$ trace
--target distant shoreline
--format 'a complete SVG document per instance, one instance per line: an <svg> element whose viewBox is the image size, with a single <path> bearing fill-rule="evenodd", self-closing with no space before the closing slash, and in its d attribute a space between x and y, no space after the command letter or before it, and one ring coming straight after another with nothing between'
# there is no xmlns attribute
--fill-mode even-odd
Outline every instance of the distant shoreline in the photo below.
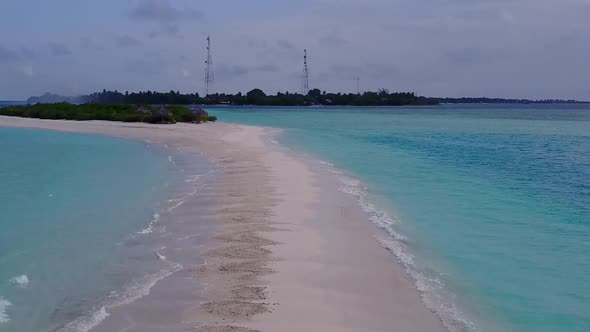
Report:
<svg viewBox="0 0 590 332"><path fill-rule="evenodd" d="M413 92L391 92L386 89L381 89L377 91L366 91L355 93L330 92L313 89L306 93L277 92L276 94L267 94L260 89L254 89L246 93L239 92L234 94L228 93L215 93L201 96L197 93L191 93L185 94L178 91L161 92L153 91L125 92L104 90L86 95L74 96L64 96L56 94L46 93L41 96L30 97L25 101L31 104L65 102L76 104L90 103L107 104L187 105L214 105L251 106L387 106L432 106L442 104L482 103L487 104L503 103L522 104L565 104L586 103L588 102L571 99L560 99L552 98L538 99L487 97L435 97L421 96Z"/></svg>
<svg viewBox="0 0 590 332"><path fill-rule="evenodd" d="M590 105L590 101L566 101L544 102L539 101L517 102L504 101L500 102L442 102L437 104L427 105L352 105L270 105L242 104L238 105L234 104L171 104L169 105L182 106L213 107L220 108L246 108L250 107L277 108L291 108L295 107L306 108L352 108L356 107L367 108L382 108L425 107L431 107L455 105L517 105L521 106L532 105ZM33 104L26 101L0 101L0 108L9 106L30 105ZM149 104L152 106L159 106L166 105L168 104ZM123 104L127 106L132 104Z"/></svg>

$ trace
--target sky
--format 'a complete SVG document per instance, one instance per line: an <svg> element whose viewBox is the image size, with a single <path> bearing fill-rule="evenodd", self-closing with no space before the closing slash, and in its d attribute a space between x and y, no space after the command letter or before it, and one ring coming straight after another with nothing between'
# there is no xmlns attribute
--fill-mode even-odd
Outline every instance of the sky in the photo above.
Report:
<svg viewBox="0 0 590 332"><path fill-rule="evenodd" d="M331 92L357 92L357 76L362 90L412 91L420 95L443 97L478 96L539 99L552 98L590 100L590 0L236 0L0 0L0 100L20 100L47 92L69 95L86 94L104 89L123 91L159 91L204 92L206 37L211 35L215 82L212 91L234 93L259 88L270 94L280 91L301 92L304 48L309 52L310 87Z"/></svg>

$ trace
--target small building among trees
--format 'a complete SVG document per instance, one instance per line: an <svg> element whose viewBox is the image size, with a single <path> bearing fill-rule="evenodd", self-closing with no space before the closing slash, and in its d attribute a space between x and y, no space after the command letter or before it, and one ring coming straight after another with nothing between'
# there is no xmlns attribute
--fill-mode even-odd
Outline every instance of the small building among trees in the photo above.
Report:
<svg viewBox="0 0 590 332"><path fill-rule="evenodd" d="M164 107L162 106L160 109L153 113L152 118L152 123L172 124L176 123L173 113Z"/></svg>
<svg viewBox="0 0 590 332"><path fill-rule="evenodd" d="M142 106L141 106L135 110L135 114L130 117L134 119L136 118L141 122L151 121L152 115L152 111Z"/></svg>
<svg viewBox="0 0 590 332"><path fill-rule="evenodd" d="M205 110L199 107L191 110L189 116L191 122L195 123L199 123L203 122L208 121L209 115Z"/></svg>

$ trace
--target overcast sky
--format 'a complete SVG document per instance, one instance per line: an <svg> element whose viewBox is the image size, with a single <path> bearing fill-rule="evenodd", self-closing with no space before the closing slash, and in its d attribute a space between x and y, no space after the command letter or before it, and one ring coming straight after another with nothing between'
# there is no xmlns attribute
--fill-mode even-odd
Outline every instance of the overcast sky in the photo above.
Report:
<svg viewBox="0 0 590 332"><path fill-rule="evenodd" d="M590 100L590 0L242 0L0 0L0 100L16 100L48 92L70 95L84 94L104 89L203 92L206 35L212 36L216 80L214 90L220 92L246 92L256 87L273 94L279 91L300 91L303 49L309 50L311 76L310 87L330 91L356 92L356 77L360 77L361 90L388 89L392 91L412 91L429 96L484 96L539 98L572 98Z"/></svg>

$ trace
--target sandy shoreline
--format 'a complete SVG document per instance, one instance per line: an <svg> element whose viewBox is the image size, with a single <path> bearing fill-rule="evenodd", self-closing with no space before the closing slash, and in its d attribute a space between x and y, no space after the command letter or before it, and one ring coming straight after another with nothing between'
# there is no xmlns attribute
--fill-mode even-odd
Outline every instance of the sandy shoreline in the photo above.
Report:
<svg viewBox="0 0 590 332"><path fill-rule="evenodd" d="M338 192L335 181L305 160L271 143L272 129L219 123L201 124L153 125L103 122L74 122L0 117L0 126L32 128L99 134L169 145L183 152L202 155L214 162L221 169L221 176L214 190L216 201L213 218L218 225L214 238L207 244L206 263L187 272L201 285L206 285L201 295L206 301L189 306L180 316L186 331L445 331L441 323L423 304L413 282L389 253L380 246L374 238L376 231L353 198Z"/></svg>

